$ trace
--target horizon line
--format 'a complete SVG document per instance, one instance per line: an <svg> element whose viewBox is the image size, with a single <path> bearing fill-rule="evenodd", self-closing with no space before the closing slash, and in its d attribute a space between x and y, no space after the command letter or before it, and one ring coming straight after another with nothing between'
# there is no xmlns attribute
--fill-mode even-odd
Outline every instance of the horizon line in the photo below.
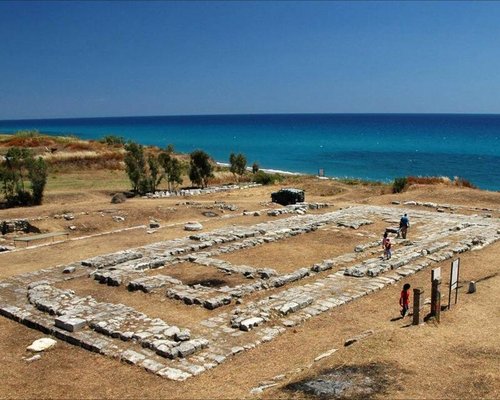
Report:
<svg viewBox="0 0 500 400"><path fill-rule="evenodd" d="M0 119L0 122L32 121L49 120L62 120L85 119L107 119L130 118L145 118L166 117L170 117L174 118L179 117L208 117L217 116L221 117L228 116L257 116L302 115L467 115L500 116L500 113L479 113L467 112L463 113L457 112L424 112L420 113L402 112L330 112L320 112L316 113L312 112L308 112L274 113L226 113L204 114L180 114L132 115L110 116L60 117L34 117L24 118Z"/></svg>

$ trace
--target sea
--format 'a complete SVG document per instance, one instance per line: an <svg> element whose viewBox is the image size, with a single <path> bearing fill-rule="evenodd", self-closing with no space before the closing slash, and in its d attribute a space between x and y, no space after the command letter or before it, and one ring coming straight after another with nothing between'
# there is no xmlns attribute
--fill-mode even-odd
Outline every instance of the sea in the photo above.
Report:
<svg viewBox="0 0 500 400"><path fill-rule="evenodd" d="M154 145L163 148L172 143L176 151L188 153L197 149L203 149L218 162L227 163L232 152L245 154L249 167L255 162L264 169L316 175L322 172L326 177L339 178L351 178L389 182L397 177L410 176L431 176L460 177L466 179L481 189L500 191L500 115L472 114L266 114L262 115L219 115L163 116L85 118L57 119L0 120L0 133L14 133L21 130L35 130L52 135L72 135L85 139L99 139L107 135L116 135L146 145Z"/></svg>

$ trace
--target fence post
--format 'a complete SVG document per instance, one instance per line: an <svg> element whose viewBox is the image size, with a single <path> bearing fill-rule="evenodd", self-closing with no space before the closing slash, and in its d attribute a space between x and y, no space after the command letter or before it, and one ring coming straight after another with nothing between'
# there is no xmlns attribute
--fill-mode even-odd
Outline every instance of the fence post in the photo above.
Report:
<svg viewBox="0 0 500 400"><path fill-rule="evenodd" d="M439 279L436 279L432 281L431 304L431 316L435 317L435 318L438 323L440 322L441 300L440 286L441 282Z"/></svg>
<svg viewBox="0 0 500 400"><path fill-rule="evenodd" d="M421 309L423 308L424 301L423 296L424 290L421 288L414 288L413 291L414 295L413 310L413 319L412 324L414 325L418 325L422 323Z"/></svg>

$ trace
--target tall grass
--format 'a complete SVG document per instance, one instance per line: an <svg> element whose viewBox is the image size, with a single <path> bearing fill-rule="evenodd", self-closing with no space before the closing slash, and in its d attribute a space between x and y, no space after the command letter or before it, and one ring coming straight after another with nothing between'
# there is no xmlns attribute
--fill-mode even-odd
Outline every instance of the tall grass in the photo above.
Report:
<svg viewBox="0 0 500 400"><path fill-rule="evenodd" d="M124 154L120 152L106 152L100 153L89 151L81 151L79 152L53 154L45 157L51 172L57 172L86 169L100 169L119 170L123 169L123 164Z"/></svg>

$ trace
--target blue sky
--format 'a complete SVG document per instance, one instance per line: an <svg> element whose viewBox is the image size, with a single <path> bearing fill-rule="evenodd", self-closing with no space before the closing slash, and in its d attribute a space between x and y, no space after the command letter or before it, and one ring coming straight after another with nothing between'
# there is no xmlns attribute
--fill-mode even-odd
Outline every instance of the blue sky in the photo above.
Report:
<svg viewBox="0 0 500 400"><path fill-rule="evenodd" d="M500 113L500 2L397 2L330 2L252 1L212 2L88 2L0 2L0 119L145 115L280 113L421 113Z"/></svg>

